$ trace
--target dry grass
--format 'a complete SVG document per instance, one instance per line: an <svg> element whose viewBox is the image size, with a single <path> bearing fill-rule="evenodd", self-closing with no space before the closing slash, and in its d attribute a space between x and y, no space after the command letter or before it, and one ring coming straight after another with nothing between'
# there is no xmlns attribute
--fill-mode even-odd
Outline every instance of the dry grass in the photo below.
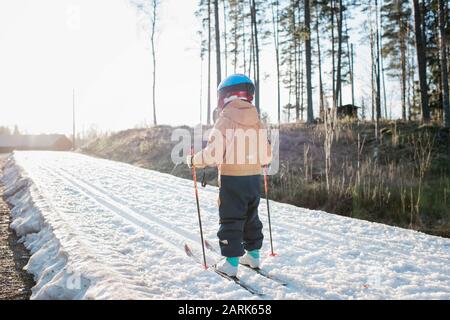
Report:
<svg viewBox="0 0 450 320"><path fill-rule="evenodd" d="M330 124L319 125L313 131L302 125L282 129L281 138L281 145L294 147L280 151L283 156L280 174L272 178L272 195L274 199L310 208L324 210L354 217L406 227L442 235L449 236L450 201L449 203L450 166L449 131L435 126L421 127L417 124L406 124L394 122L380 123L378 134L376 136L374 124L364 123L341 122L330 134ZM299 145L291 142L293 130L303 143ZM310 150L315 150L314 156L310 156ZM315 168L307 172L305 168ZM304 162L300 166L297 161Z"/></svg>

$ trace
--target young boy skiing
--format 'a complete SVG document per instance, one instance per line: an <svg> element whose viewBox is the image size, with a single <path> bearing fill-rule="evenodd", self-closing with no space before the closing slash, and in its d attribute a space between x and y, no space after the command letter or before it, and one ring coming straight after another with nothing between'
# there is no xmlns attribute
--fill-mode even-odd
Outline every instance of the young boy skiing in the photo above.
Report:
<svg viewBox="0 0 450 320"><path fill-rule="evenodd" d="M259 115L255 106L251 104L254 95L255 87L252 81L245 75L235 74L222 81L218 88L218 116L206 147L196 154L187 157L187 165L202 168L206 166L217 166L219 177L219 219L220 226L218 234L221 253L226 259L217 268L221 271L231 276L236 276L239 263L255 268L260 267L259 252L263 241L262 224L258 216L258 208L260 200L261 179L260 178L262 167L269 164L271 160L271 149L264 126L259 119Z"/></svg>

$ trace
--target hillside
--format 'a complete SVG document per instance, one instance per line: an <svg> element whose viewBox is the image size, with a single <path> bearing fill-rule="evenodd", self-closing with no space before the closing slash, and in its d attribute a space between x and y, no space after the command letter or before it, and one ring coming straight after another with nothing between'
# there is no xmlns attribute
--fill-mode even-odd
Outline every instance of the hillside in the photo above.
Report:
<svg viewBox="0 0 450 320"><path fill-rule="evenodd" d="M323 125L311 126L300 124L281 125L280 134L280 172L271 178L270 197L275 200L311 209L317 209L363 219L419 230L433 234L450 237L450 136L449 131L436 126L420 126L414 123L385 122L379 127L380 136L375 140L374 125L370 123L351 123L341 122L336 131L335 140L331 149L330 189L326 188L324 140L325 136ZM152 128L127 130L91 141L81 148L81 152L109 159L116 160L190 179L191 173L185 165L174 166L170 158L170 153L176 142L170 141L173 128L168 126L160 126ZM216 171L210 168L207 172L207 180L209 184L216 185Z"/></svg>

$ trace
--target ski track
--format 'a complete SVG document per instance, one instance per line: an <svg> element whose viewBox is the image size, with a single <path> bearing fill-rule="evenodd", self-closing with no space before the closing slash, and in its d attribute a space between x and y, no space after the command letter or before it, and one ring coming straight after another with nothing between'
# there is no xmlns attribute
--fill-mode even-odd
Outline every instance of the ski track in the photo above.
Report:
<svg viewBox="0 0 450 320"><path fill-rule="evenodd" d="M307 229L301 226L295 226L302 228L302 231L312 234L314 232L320 234L323 239L328 239L336 242L336 237L343 239L343 243L348 243L348 241L352 241L363 244L363 241L372 245L376 242L380 248L395 250L401 247L407 251L418 250L419 248L411 246L411 243L409 246L402 242L398 241L393 245L385 241L391 239L380 240L367 237L362 234L354 234L342 229L335 232L330 231L323 228L322 229L309 225ZM151 178L145 179L139 176L136 180L143 182L146 186L151 188L158 187L156 183L151 183ZM111 174L114 174L118 177L125 178L124 180L129 183L129 178L121 173L112 173L109 166L105 166ZM288 230L293 230L292 226L281 221L277 226L284 226ZM140 192L144 192L149 188L144 188L139 185L134 185L138 190ZM183 191L192 192L192 182L189 186L185 186ZM263 204L261 213L263 222L264 221L266 212ZM398 251L391 252L391 253L405 256L405 253ZM432 252L429 252L422 255L421 256L427 259ZM210 193L215 191L214 187L205 189ZM132 166L131 166L133 170L140 169ZM211 204L208 202L208 208L210 208ZM335 229L332 226L328 225L331 229ZM421 254L416 251L416 255ZM212 204L213 208L215 204Z"/></svg>
<svg viewBox="0 0 450 320"><path fill-rule="evenodd" d="M200 237L186 230L175 226L170 226L170 222L150 214L145 214L137 211L125 202L113 195L112 190L105 190L90 183L83 179L78 179L72 174L63 169L58 169L41 166L48 174L53 175L55 179L59 179L63 180L70 185L80 193L90 197L101 205L122 217L129 222L148 230L155 240L166 244L172 249L184 254L183 244L186 240L190 240L193 245L200 251L201 247L198 243ZM214 259L208 258L208 265L213 265L220 257L218 254L213 252ZM253 271L243 269L241 274L249 275L253 275ZM273 284L273 281L263 278L259 281ZM270 297L270 294L265 293L264 297ZM269 293L271 288L266 288ZM313 298L310 294L306 297ZM138 223L141 223L146 226L144 227ZM168 234L173 236L168 237ZM170 241L166 240L167 237Z"/></svg>
<svg viewBox="0 0 450 320"><path fill-rule="evenodd" d="M390 244L389 242L367 237L361 234L354 235L348 232L344 234L336 232L329 231L324 228L320 229L309 224L307 229L300 224L300 225L295 228L301 228L301 232L309 234L311 236L319 234L322 241L326 239L332 242L346 245L350 242L352 242L352 246L360 247L369 246L376 249L390 251L390 254L395 255L400 255L408 259L409 254L398 250L398 246L403 248L408 252L415 250L415 256L424 259L429 259L431 252L423 254L419 251L420 248L408 246L397 240L395 244ZM147 187L145 188L140 185L131 186L137 189L135 193L137 194L141 194L149 189L157 187L157 184L151 182L150 178L146 180L146 179L140 177L137 179ZM289 225L281 221L276 225L280 227L283 226L286 230L278 230L279 232L296 231ZM267 222L265 218L266 217L265 204L263 204L261 214L263 222ZM189 194L192 193L192 183L185 191ZM434 260L442 260L445 264L448 259L441 259L435 255ZM118 176L129 182L127 177L120 173ZM208 204L208 207L214 207L214 204ZM111 186L111 190L115 190L114 186ZM110 170L108 166L108 171L113 174ZM182 199L188 201L190 199ZM369 250L367 254L371 254ZM137 169L134 166L133 169ZM212 188L207 191L211 191Z"/></svg>
<svg viewBox="0 0 450 320"><path fill-rule="evenodd" d="M17 211L33 214L37 208L57 241L61 257L45 270L29 267L38 280L32 298L52 298L65 297L62 276L51 278L52 271L60 275L68 269L77 271L84 286L68 297L79 299L145 298L184 299L258 299L236 285L210 272L205 272L184 253L183 245L186 241L196 252L201 254L197 215L192 181L110 160L99 159L79 154L60 152L15 152L11 162L21 174L32 181L29 204ZM265 299L450 299L450 240L427 235L417 232L296 207L271 201L271 208L275 251L280 255L274 258L266 256L269 250L267 234L263 249L263 268L290 284L286 288L245 268L240 268L240 278L265 293ZM216 233L218 228L217 187L199 188L202 219L206 238L217 248ZM37 234L31 233L24 237L25 244L32 248L38 244L45 247L44 240L36 240L44 231ZM261 201L260 215L265 227L267 222L265 201ZM32 256L33 263L46 258L42 248ZM221 257L207 249L209 265ZM21 191L10 202L17 203L27 199Z"/></svg>

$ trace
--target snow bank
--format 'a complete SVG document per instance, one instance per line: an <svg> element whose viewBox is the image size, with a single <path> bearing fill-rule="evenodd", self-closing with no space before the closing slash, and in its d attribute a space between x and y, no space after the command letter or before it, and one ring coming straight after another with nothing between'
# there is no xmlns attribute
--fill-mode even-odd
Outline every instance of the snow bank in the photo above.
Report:
<svg viewBox="0 0 450 320"><path fill-rule="evenodd" d="M45 220L45 212L52 209L44 204L45 200L41 196L33 183L16 163L12 155L6 163L4 169L4 174L1 178L1 182L5 186L4 195L7 203L12 206L11 214L12 218L11 228L15 231L31 254L30 260L24 268L34 276L36 284L32 289L31 299L79 299L83 298L91 282L81 275L75 273L74 269L68 261L68 256L55 235L52 228Z"/></svg>

